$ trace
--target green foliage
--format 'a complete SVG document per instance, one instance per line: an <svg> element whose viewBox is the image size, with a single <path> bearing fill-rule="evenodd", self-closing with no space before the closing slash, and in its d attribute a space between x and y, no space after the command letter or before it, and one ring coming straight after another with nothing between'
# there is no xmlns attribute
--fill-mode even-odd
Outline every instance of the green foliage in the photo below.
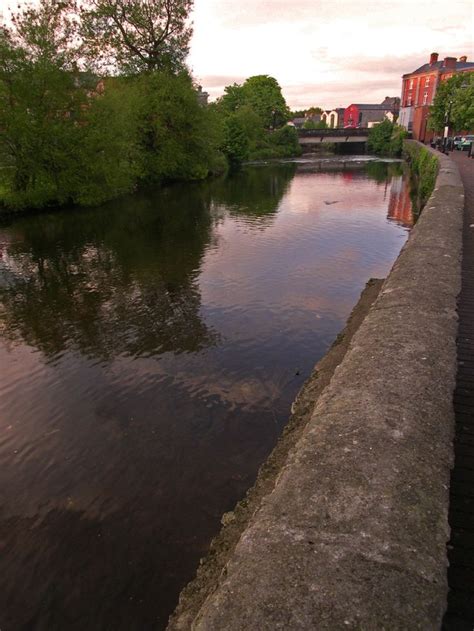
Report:
<svg viewBox="0 0 474 631"><path fill-rule="evenodd" d="M277 130L276 130L270 135L269 140L270 147L272 147L277 155L277 157L289 157L297 155L301 152L297 131L292 127L287 125Z"/></svg>
<svg viewBox="0 0 474 631"><path fill-rule="evenodd" d="M474 129L474 73L460 73L455 75L448 80L440 83L437 90L433 103L430 109L430 115L428 123L430 129L441 132L448 121L450 128L454 131L470 131Z"/></svg>
<svg viewBox="0 0 474 631"><path fill-rule="evenodd" d="M67 201L69 194L67 166L75 158L78 147L78 128L86 95L80 84L80 76L75 67L73 50L68 48L67 39L74 32L68 14L72 7L69 3L57 3L52 0L42 0L38 8L28 8L13 18L15 27L11 30L0 29L0 158L2 165L13 167L8 189L4 197L7 204L22 207L31 205L40 206L50 203L61 203Z"/></svg>
<svg viewBox="0 0 474 631"><path fill-rule="evenodd" d="M225 121L224 130L223 151L227 158L231 167L237 167L249 157L249 140L241 121L235 114L231 114Z"/></svg>
<svg viewBox="0 0 474 631"><path fill-rule="evenodd" d="M411 184L414 200L413 198L415 208L420 212L428 200L434 188L439 168L439 162L436 156L431 153L428 149L419 144L410 141L404 143L403 148L404 156L410 165L411 175Z"/></svg>
<svg viewBox="0 0 474 631"><path fill-rule="evenodd" d="M258 75L248 78L245 82L242 87L245 102L259 115L262 120L264 126L266 129L279 127L285 123L289 117L289 111L277 80L267 75Z"/></svg>
<svg viewBox="0 0 474 631"><path fill-rule="evenodd" d="M234 84L226 87L222 98L218 101L216 108L223 118L225 131L225 141L222 149L233 167L247 159L256 160L299 155L301 151L298 142L297 134L294 129L283 126L290 114L280 88L275 79L266 75L260 75L248 78L243 85Z"/></svg>
<svg viewBox="0 0 474 631"><path fill-rule="evenodd" d="M269 129L282 126L289 118L290 113L278 83L275 78L265 75L259 75L248 78L243 85L234 84L225 88L224 95L220 100L220 104L223 110L228 113L232 113L244 107L250 108L254 113L258 115L264 128Z"/></svg>
<svg viewBox="0 0 474 631"><path fill-rule="evenodd" d="M141 100L138 86L131 82L111 80L107 84L104 93L93 98L84 113L84 122L77 131L80 140L76 160L70 162L68 180L73 200L79 204L88 205L98 204L117 196L134 190L138 179L145 174L145 158L140 143L140 133L143 123L140 110Z"/></svg>
<svg viewBox="0 0 474 631"><path fill-rule="evenodd" d="M28 8L14 17L13 28L0 28L0 166L2 174L0 202L12 209L33 208L69 203L97 204L135 189L140 182L157 182L174 179L200 179L211 173L222 173L228 166L221 150L224 132L222 117L214 108L204 108L199 105L196 92L189 74L184 71L174 74L163 71L146 72L132 77L100 78L90 72L78 72L81 50L73 48L79 29L71 16L75 6L69 1L42 0L37 8Z"/></svg>
<svg viewBox="0 0 474 631"><path fill-rule="evenodd" d="M289 112L289 119L299 118L303 118L305 116L306 110L295 110Z"/></svg>
<svg viewBox="0 0 474 631"><path fill-rule="evenodd" d="M290 115L277 80L265 75L251 77L242 85L228 86L218 105L200 107L190 74L182 68L190 34L187 18L193 0L157 0L151 4L132 0L86 0L79 11L72 0L41 0L32 8L27 7L14 16L12 26L0 28L0 203L12 209L33 208L70 203L93 205L134 190L142 183L153 184L171 180L204 178L250 158L286 157L300 153L296 131L282 126ZM98 53L98 61L118 70L116 77L99 77L90 70L78 71L93 53Z"/></svg>
<svg viewBox="0 0 474 631"><path fill-rule="evenodd" d="M400 156L403 148L403 140L406 136L406 132L395 124L386 119L384 121L370 129L368 139L368 150L378 155L389 156Z"/></svg>
<svg viewBox="0 0 474 631"><path fill-rule="evenodd" d="M145 178L150 182L156 182L165 179L200 179L207 176L210 170L213 157L212 153L216 151L221 139L217 130L213 130L206 109L201 107L198 103L191 79L185 71L176 76L163 73L154 73L150 75L143 75L138 82L139 91L142 96L142 143L146 168Z"/></svg>
<svg viewBox="0 0 474 631"><path fill-rule="evenodd" d="M310 107L305 113L311 116L317 115L321 115L323 112L323 110L319 107Z"/></svg>
<svg viewBox="0 0 474 631"><path fill-rule="evenodd" d="M317 122L310 118L308 118L303 125L304 130L305 129L325 129L329 128L325 120L321 120Z"/></svg>
<svg viewBox="0 0 474 631"><path fill-rule="evenodd" d="M192 31L188 21L189 14L193 5L193 0L158 0L144 2L140 0L86 0L81 9L81 33L85 51L95 64L108 69L112 66L124 73L151 72L158 70L179 71L183 69Z"/></svg>

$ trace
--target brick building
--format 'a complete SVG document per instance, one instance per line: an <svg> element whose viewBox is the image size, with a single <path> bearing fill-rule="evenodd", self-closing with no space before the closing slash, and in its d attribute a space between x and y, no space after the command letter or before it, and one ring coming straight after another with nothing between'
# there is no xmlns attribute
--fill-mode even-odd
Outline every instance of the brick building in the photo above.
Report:
<svg viewBox="0 0 474 631"><path fill-rule="evenodd" d="M438 53L432 53L428 62L412 72L402 75L402 92L399 124L412 133L414 138L423 142L429 141L433 136L433 132L427 129L427 124L429 113L429 109L433 102L437 88L441 81L445 81L457 73L474 71L474 63L467 62L467 56L461 56L458 61L455 57L447 57L442 61L438 61Z"/></svg>

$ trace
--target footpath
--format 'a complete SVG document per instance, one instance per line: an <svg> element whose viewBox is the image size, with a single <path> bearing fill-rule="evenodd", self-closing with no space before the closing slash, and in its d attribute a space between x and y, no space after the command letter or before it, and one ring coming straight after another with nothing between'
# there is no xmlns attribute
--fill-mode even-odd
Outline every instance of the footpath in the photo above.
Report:
<svg viewBox="0 0 474 631"><path fill-rule="evenodd" d="M454 404L456 424L455 446L455 465L451 475L449 521L451 529L451 538L448 548L449 567L448 572L449 591L448 600L448 607L443 626L444 631L472 631L474 627L474 159L468 158L466 153L455 151L449 155L459 169L465 192L465 206L463 235L462 288L458 301L459 329L457 345L458 353L458 368Z"/></svg>

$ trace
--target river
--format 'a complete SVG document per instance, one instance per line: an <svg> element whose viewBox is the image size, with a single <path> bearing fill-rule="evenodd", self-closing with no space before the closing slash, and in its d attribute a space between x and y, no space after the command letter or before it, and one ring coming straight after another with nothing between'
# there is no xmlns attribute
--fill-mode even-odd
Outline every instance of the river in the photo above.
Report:
<svg viewBox="0 0 474 631"><path fill-rule="evenodd" d="M17 218L0 226L0 630L148 631L163 629L184 584L191 579L213 535L218 531L222 513L231 509L253 483L258 469L277 441L299 388L341 329L369 277L385 277L407 237L412 220L407 184L399 163L376 162L354 157L331 160L306 160L246 167L239 174L202 183L178 184L129 197L96 209L70 209Z"/></svg>

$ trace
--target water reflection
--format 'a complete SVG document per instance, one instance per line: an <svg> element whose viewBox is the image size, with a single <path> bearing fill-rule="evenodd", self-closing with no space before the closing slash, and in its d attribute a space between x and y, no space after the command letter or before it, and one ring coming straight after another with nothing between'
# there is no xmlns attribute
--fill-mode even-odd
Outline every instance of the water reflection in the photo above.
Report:
<svg viewBox="0 0 474 631"><path fill-rule="evenodd" d="M403 175L400 175L392 178L389 203L388 218L396 222L405 227L412 227L414 223L414 216L411 198L410 189L407 185Z"/></svg>
<svg viewBox="0 0 474 631"><path fill-rule="evenodd" d="M4 336L12 340L23 340L51 357L73 346L84 354L104 359L118 354L139 355L170 351L179 352L194 352L215 342L215 334L206 327L199 316L200 298L196 278L202 256L211 238L211 221L208 208L199 190L183 191L166 190L162 195L134 198L97 211L48 214L20 222L12 227L6 253L9 268L17 279L0 288L0 297L4 311Z"/></svg>
<svg viewBox="0 0 474 631"><path fill-rule="evenodd" d="M324 165L306 163L248 168L230 179L172 187L158 193L143 194L91 211L68 211L20 219L0 229L0 294L1 304L0 463L2 482L0 505L0 626L3 630L162 629L184 583L190 579L224 511L229 510L251 484L259 466L277 440L293 398L313 366L337 334L368 277L385 276L407 235L406 223L391 208L406 192L397 165L352 163Z"/></svg>

